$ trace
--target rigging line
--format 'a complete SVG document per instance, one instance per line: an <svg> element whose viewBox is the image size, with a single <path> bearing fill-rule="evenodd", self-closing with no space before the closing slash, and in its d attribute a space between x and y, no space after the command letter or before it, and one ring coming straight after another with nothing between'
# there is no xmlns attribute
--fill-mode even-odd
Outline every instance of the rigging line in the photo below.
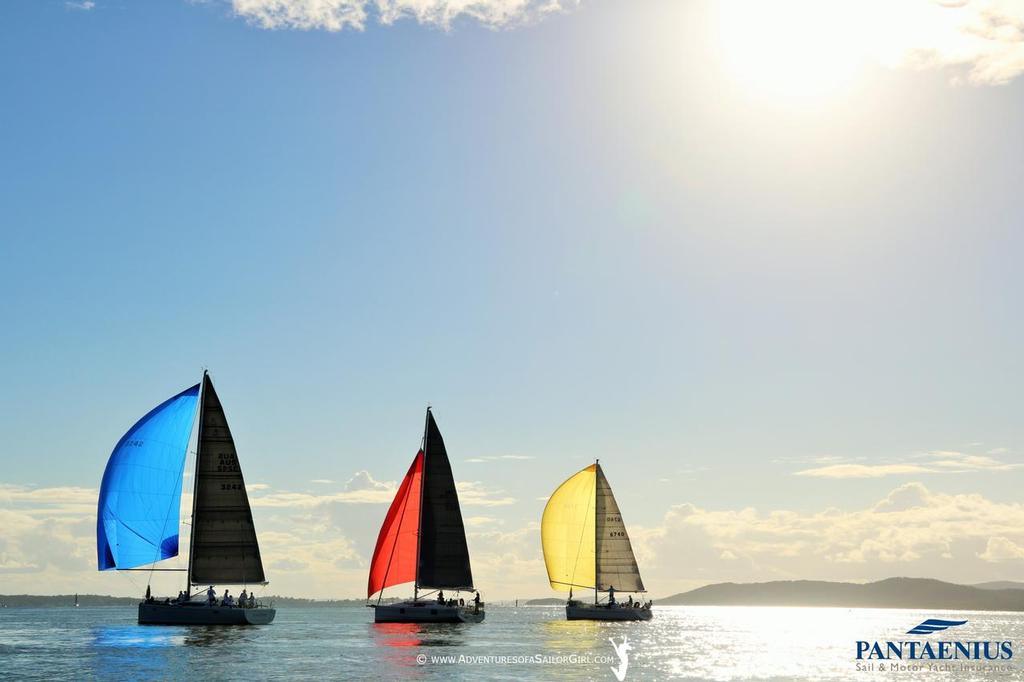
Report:
<svg viewBox="0 0 1024 682"><path fill-rule="evenodd" d="M549 582L561 585L564 585L572 587L576 587L584 589L592 589L595 587L591 585L585 585L568 582L553 580L549 580Z"/></svg>
<svg viewBox="0 0 1024 682"><path fill-rule="evenodd" d="M419 587L419 578L421 565L421 544L423 524L424 495L427 470L428 438L431 415L431 407L429 403L428 404L425 417L424 428L421 450L423 454L420 485L419 505L417 523L417 536L414 590L414 604L417 600Z"/></svg>
<svg viewBox="0 0 1024 682"><path fill-rule="evenodd" d="M197 526L195 520L199 486L200 463L199 452L202 448L203 424L206 417L206 392L205 388L208 381L208 370L204 368L203 379L202 377L196 419L196 447L194 460L193 477L192 509L189 517L190 523L188 567L186 579L187 590L192 588L192 568L195 546L195 535Z"/></svg>
<svg viewBox="0 0 1024 682"><path fill-rule="evenodd" d="M142 540L149 544L153 545L152 541L145 537L141 533L130 526L116 514L116 512L108 507L107 511L119 524Z"/></svg>
<svg viewBox="0 0 1024 682"><path fill-rule="evenodd" d="M136 583L131 576L118 570L118 574L124 576L132 584L134 593L137 593L139 587Z"/></svg>

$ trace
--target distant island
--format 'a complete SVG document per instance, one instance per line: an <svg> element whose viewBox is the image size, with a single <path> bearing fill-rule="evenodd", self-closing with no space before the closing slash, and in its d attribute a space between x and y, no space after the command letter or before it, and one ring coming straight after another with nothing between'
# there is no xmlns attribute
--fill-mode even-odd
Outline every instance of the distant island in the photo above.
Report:
<svg viewBox="0 0 1024 682"><path fill-rule="evenodd" d="M21 607L39 608L58 607L74 607L76 595L0 595L0 605L12 608ZM276 596L258 596L261 601L273 604L278 607L315 607L320 608L362 606L367 602L361 599L321 600ZM118 597L105 595L79 594L77 598L80 607L110 606L136 606L142 598L132 597ZM381 603L392 603L401 600L397 598L386 598Z"/></svg>
<svg viewBox="0 0 1024 682"><path fill-rule="evenodd" d="M755 583L722 583L710 585L655 601L656 605L804 606L820 607L932 609L994 611L1024 611L1024 584L1002 581L969 586L949 583L937 580L899 577L863 584L804 580Z"/></svg>
<svg viewBox="0 0 1024 682"><path fill-rule="evenodd" d="M562 606L566 604L566 599L558 598L539 598L535 599L531 599L525 602L525 606Z"/></svg>

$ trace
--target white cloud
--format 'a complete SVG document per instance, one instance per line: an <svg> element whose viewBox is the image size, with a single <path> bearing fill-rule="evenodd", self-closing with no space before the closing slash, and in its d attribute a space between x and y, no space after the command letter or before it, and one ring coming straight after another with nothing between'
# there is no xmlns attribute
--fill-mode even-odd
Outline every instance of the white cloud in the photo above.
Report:
<svg viewBox="0 0 1024 682"><path fill-rule="evenodd" d="M483 456L471 458L464 460L468 463L483 463L499 461L526 461L536 459L532 456L522 455L500 455L498 456Z"/></svg>
<svg viewBox="0 0 1024 682"><path fill-rule="evenodd" d="M467 533L475 584L486 590L485 597L506 599L518 597L553 596L548 586L547 575L540 547L539 523L531 522L516 530L506 531L496 527L478 529L470 528Z"/></svg>
<svg viewBox="0 0 1024 682"><path fill-rule="evenodd" d="M887 497L877 503L872 509L877 512L900 512L925 506L928 500L929 492L921 483L909 483L892 490Z"/></svg>
<svg viewBox="0 0 1024 682"><path fill-rule="evenodd" d="M253 508L281 508L310 509L334 503L353 504L387 504L392 501L397 490L397 484L392 481L386 482L376 481L368 471L362 470L356 472L347 482L343 491L321 493L286 491L277 491L268 494L254 494L249 497ZM319 484L332 484L328 479L316 479L312 482ZM261 493L262 489L251 491Z"/></svg>
<svg viewBox="0 0 1024 682"><path fill-rule="evenodd" d="M919 465L888 464L882 465L839 464L797 471L794 475L828 478L873 478L901 474L925 473L929 470Z"/></svg>
<svg viewBox="0 0 1024 682"><path fill-rule="evenodd" d="M797 471L794 475L800 476L826 478L876 478L895 475L946 473L966 473L986 471L1007 471L1024 466L1020 463L1005 462L986 455L976 455L955 451L945 451L939 450L919 454L913 457L918 462L897 462L873 464L856 464L852 463L834 464Z"/></svg>
<svg viewBox="0 0 1024 682"><path fill-rule="evenodd" d="M830 7L830 11L844 17L844 42L854 41L850 49L864 49L867 55L887 66L922 70L941 69L950 71L953 82L991 85L1005 83L1024 72L1024 2L1019 0L856 0L848 0L842 7Z"/></svg>
<svg viewBox="0 0 1024 682"><path fill-rule="evenodd" d="M363 490L357 490L323 494L283 491L260 496L250 496L251 506L259 508L312 508L332 503L359 504L379 504L390 503L393 498L393 491Z"/></svg>
<svg viewBox="0 0 1024 682"><path fill-rule="evenodd" d="M251 489L250 502L254 508L281 508L310 509L334 503L351 504L391 504L397 491L397 483L393 481L386 482L376 481L369 472L363 470L355 473L342 491L321 493L288 491L280 490L262 495L263 489ZM491 490L478 481L455 482L461 505L491 507L513 505L516 500L499 490Z"/></svg>
<svg viewBox="0 0 1024 682"><path fill-rule="evenodd" d="M286 558L274 561L268 564L267 568L278 571L295 572L308 570L310 566L307 562L295 559Z"/></svg>
<svg viewBox="0 0 1024 682"><path fill-rule="evenodd" d="M1006 561L1024 559L1024 547L1005 537L1000 536L989 538L985 551L978 556L985 561L995 563Z"/></svg>
<svg viewBox="0 0 1024 682"><path fill-rule="evenodd" d="M369 490L376 491L386 491L393 493L396 489L396 484L393 482L382 482L375 480L369 472L364 470L359 470L346 482L345 491Z"/></svg>
<svg viewBox="0 0 1024 682"><path fill-rule="evenodd" d="M656 597L711 582L786 579L871 580L898 575L917 575L967 583L1014 578L1024 564L1024 504L996 502L981 495L936 493L917 481L895 487L873 504L850 510L826 509L802 512L780 509L706 509L686 502L671 506L657 526L628 526L646 584ZM383 513L381 507L353 505L347 495L371 493L384 484L356 474L353 485L371 488L317 496L306 493L253 491L253 500L273 500L254 509L261 549L272 587L262 591L312 597L359 596L366 579L366 567ZM146 586L130 574L99 573L95 565L95 489L68 487L41 488L0 484L0 569L5 591L39 593L85 592L139 594ZM506 531L513 521L496 510L473 514L473 505L497 507L514 502L502 493L475 482L459 484L476 581L492 599L549 595L536 520ZM177 573L156 574L153 587L161 594L174 594ZM164 566L183 566L183 558L169 560ZM186 494L181 502L186 514L191 502ZM932 453L924 458L942 460Z"/></svg>
<svg viewBox="0 0 1024 682"><path fill-rule="evenodd" d="M657 528L629 528L647 584L664 595L710 582L787 579L874 580L897 575L915 575L968 583L1012 577L993 572L992 563L1024 559L1024 504L994 502L978 494L948 494L932 492L918 482L898 486L876 504L852 512L830 509L808 513L780 510L761 512L753 508L734 510L707 510L691 504L674 505ZM685 571L679 571L679 557L686 557Z"/></svg>
<svg viewBox="0 0 1024 682"><path fill-rule="evenodd" d="M96 7L96 3L91 0L69 0L65 2L65 7L69 9L83 11L88 11L93 9Z"/></svg>
<svg viewBox="0 0 1024 682"><path fill-rule="evenodd" d="M385 26L407 17L423 24L448 29L457 19L466 18L492 28L503 28L527 23L577 4L577 0L230 0L234 13L256 26L267 29L323 30L335 32L347 29L363 30L372 18Z"/></svg>
<svg viewBox="0 0 1024 682"><path fill-rule="evenodd" d="M31 509L35 515L66 515L77 516L85 514L95 513L98 495L98 489L69 486L40 488L31 486L0 484L0 507L15 509Z"/></svg>
<svg viewBox="0 0 1024 682"><path fill-rule="evenodd" d="M501 491L488 490L480 481L455 482L461 506L483 506L487 507L504 506L514 504L516 500L507 496Z"/></svg>
<svg viewBox="0 0 1024 682"><path fill-rule="evenodd" d="M750 49L776 52L784 46L805 61L844 64L868 59L893 68L949 70L953 83L1004 84L1024 72L1024 2L1017 0L850 0L832 2L823 14L833 19L822 23L821 0L778 0L767 7L759 0L721 0L742 23L751 24L751 8L757 8L757 30L763 34ZM495 29L519 26L577 7L582 0L221 0L230 4L232 13L253 25L266 29L322 30L327 31L362 30L374 22L387 26L405 18L447 30L461 18ZM69 8L92 9L94 2L67 2ZM835 51L851 53L836 59Z"/></svg>
<svg viewBox="0 0 1024 682"><path fill-rule="evenodd" d="M977 84L997 84L1006 83L1024 71L1024 3L1019 0L961 0L957 2L936 0L927 4L927 8L918 12L902 9L895 11L907 33L906 48L898 60L900 64L918 68L953 67L962 70L955 78ZM887 3L898 6L903 3Z"/></svg>
<svg viewBox="0 0 1024 682"><path fill-rule="evenodd" d="M393 499L395 483L377 481L368 472L362 471L353 474L345 490L323 494L272 489L260 482L249 485L262 556L272 585L262 592L312 597L358 597L366 580L366 567L384 511L381 507ZM59 593L82 592L137 595L144 591L148 575L97 571L95 541L97 489L73 487L42 487L0 484L0 591L16 593ZM474 573L482 585L500 585L507 567L509 576L519 575L524 588L529 582L523 575L538 581L535 537L523 542L521 533L499 533L504 520L495 516L466 514L465 521L473 540ZM465 511L473 506L496 507L513 503L512 499L477 482L458 484ZM156 594L174 594L179 587L177 573L158 573L151 576ZM188 518L192 496L186 491L181 498L182 518ZM185 567L184 555L162 562L162 568ZM188 543L188 525L181 526L183 547Z"/></svg>
<svg viewBox="0 0 1024 682"><path fill-rule="evenodd" d="M774 90L796 94L807 90L828 92L830 84L847 81L865 64L874 63L893 68L946 71L952 82L990 85L1008 82L1024 72L1024 2L1017 0L715 0L720 53L724 63L739 76L746 78L748 87L762 88L767 80Z"/></svg>
<svg viewBox="0 0 1024 682"><path fill-rule="evenodd" d="M39 577L95 569L95 547L94 540L97 491L93 489L73 487L38 488L30 486L0 484L0 574L4 575L4 584L14 584L18 575L36 581Z"/></svg>
<svg viewBox="0 0 1024 682"><path fill-rule="evenodd" d="M233 12L255 25L267 29L277 29L282 28L304 30L320 29L330 31L339 31L346 28L362 29L365 25L367 18L366 2L362 0L232 0Z"/></svg>

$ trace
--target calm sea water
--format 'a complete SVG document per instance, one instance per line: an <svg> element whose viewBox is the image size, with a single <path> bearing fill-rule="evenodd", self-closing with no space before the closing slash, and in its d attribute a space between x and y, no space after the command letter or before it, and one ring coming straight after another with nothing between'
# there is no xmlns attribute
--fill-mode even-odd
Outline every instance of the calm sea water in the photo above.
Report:
<svg viewBox="0 0 1024 682"><path fill-rule="evenodd" d="M808 608L656 607L654 620L648 623L607 623L565 622L562 608L490 608L483 625L373 625L369 608L280 609L275 623L267 627L227 628L137 626L133 608L0 609L0 679L209 680L244 678L251 680L450 679L497 680L545 679L616 680L611 668L621 665L609 638L620 644L626 636L631 647L625 679L792 680L987 680L1024 679L1024 618L1021 614ZM856 640L899 640L913 625L933 617L970 621L965 626L926 638L1012 641L1015 654L1008 671L856 671L855 649Z"/></svg>

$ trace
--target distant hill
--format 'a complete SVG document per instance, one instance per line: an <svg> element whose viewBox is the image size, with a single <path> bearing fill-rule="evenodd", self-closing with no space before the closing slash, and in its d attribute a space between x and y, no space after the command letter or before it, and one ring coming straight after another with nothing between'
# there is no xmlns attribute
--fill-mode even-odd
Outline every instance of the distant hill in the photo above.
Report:
<svg viewBox="0 0 1024 682"><path fill-rule="evenodd" d="M1024 582L1008 581L993 581L971 585L974 587L981 589L1024 589Z"/></svg>
<svg viewBox="0 0 1024 682"><path fill-rule="evenodd" d="M530 606L563 606L567 600L558 598L540 598L538 599L531 599L525 602L525 605Z"/></svg>
<svg viewBox="0 0 1024 682"><path fill-rule="evenodd" d="M817 581L780 581L760 583L723 583L710 585L655 601L656 605L731 605L754 606L799 606L873 608L895 608L1002 611L1024 611L1024 589L959 585L930 579L904 578L892 578L865 584Z"/></svg>
<svg viewBox="0 0 1024 682"><path fill-rule="evenodd" d="M0 595L0 604L9 607L73 607L75 602L75 594L68 595ZM133 606L139 604L140 598L117 597L102 595L80 594L78 598L80 606L84 607L103 606Z"/></svg>

